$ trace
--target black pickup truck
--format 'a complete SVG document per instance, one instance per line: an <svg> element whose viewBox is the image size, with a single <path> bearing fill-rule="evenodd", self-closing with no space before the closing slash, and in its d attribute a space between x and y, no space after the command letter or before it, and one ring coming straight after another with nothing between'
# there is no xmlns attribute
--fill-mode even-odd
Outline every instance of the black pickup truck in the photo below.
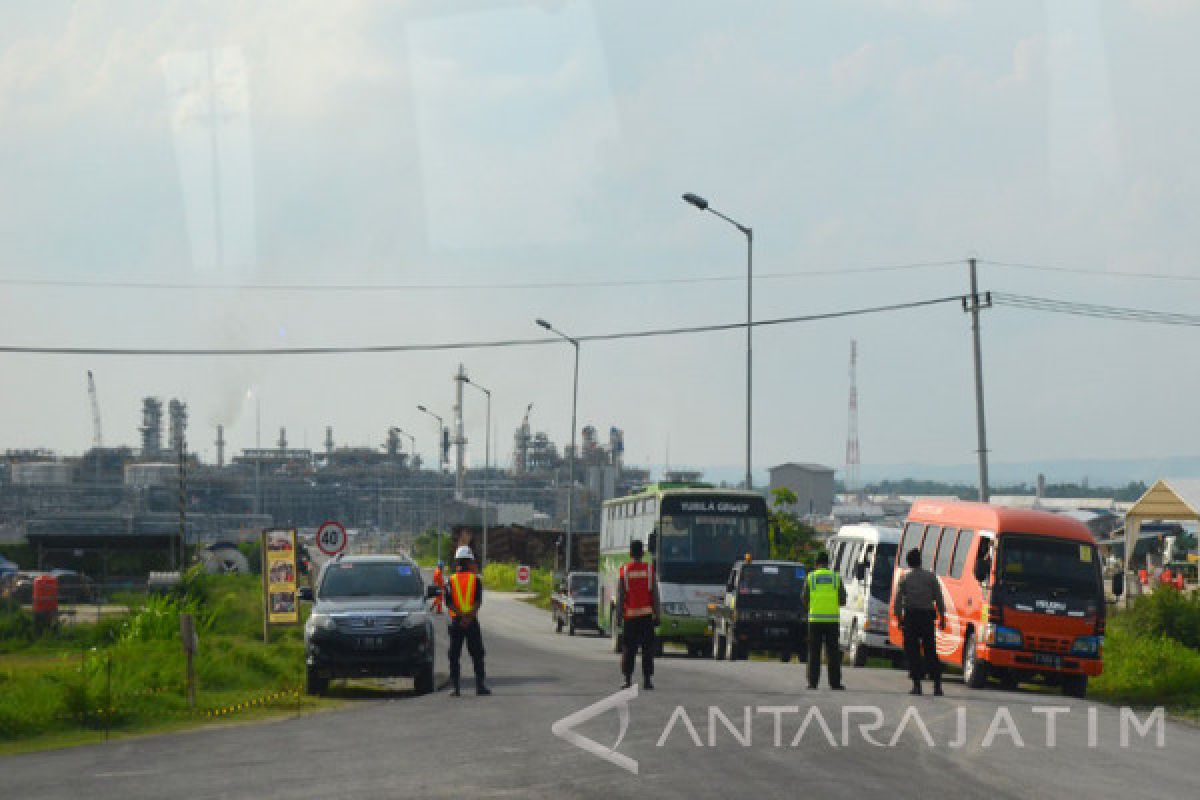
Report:
<svg viewBox="0 0 1200 800"><path fill-rule="evenodd" d="M715 659L745 660L752 650L776 652L782 661L787 662L794 653L802 661L806 659L807 627L800 605L801 592L807 573L804 564L788 561L765 560L737 562L732 567L721 602L709 605L709 624L712 635L712 652Z"/></svg>

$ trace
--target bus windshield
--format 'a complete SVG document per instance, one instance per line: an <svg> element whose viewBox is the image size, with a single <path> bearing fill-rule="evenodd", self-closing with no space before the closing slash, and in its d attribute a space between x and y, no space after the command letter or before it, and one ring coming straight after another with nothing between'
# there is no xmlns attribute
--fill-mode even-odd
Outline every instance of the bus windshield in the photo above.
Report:
<svg viewBox="0 0 1200 800"><path fill-rule="evenodd" d="M1091 597L1100 593L1099 567L1095 547L1091 543L1027 535L1006 535L1001 538L999 584L1011 592L1032 592Z"/></svg>
<svg viewBox="0 0 1200 800"><path fill-rule="evenodd" d="M733 563L749 553L752 558L762 558L768 554L767 521L760 517L751 517L687 514L662 516L658 548L659 576L662 581L682 583L719 584L724 582Z"/></svg>

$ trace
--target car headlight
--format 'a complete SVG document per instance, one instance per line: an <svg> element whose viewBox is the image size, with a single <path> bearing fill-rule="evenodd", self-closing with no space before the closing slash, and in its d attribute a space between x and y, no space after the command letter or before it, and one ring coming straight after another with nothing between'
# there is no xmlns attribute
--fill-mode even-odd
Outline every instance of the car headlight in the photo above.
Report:
<svg viewBox="0 0 1200 800"><path fill-rule="evenodd" d="M689 616L688 606L684 603L679 603L673 602L671 603L664 603L661 605L662 611L665 614L676 616Z"/></svg>
<svg viewBox="0 0 1200 800"><path fill-rule="evenodd" d="M318 630L334 630L336 627L336 622L331 615L318 613L310 614L305 627L311 632Z"/></svg>
<svg viewBox="0 0 1200 800"><path fill-rule="evenodd" d="M1073 656L1094 657L1099 655L1103 642L1103 636L1083 636L1075 639L1070 652Z"/></svg>
<svg viewBox="0 0 1200 800"><path fill-rule="evenodd" d="M1023 644L1023 638L1021 633L1015 629L1003 626L999 626L994 624L989 624L985 631L985 641L991 646L1011 648L1020 648Z"/></svg>

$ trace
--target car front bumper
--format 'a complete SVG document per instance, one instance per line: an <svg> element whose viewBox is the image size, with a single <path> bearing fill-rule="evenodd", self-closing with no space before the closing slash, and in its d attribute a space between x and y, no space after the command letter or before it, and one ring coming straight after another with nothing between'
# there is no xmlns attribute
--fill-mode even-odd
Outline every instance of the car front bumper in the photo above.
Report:
<svg viewBox="0 0 1200 800"><path fill-rule="evenodd" d="M434 662L434 641L423 628L370 635L345 633L337 631L320 631L312 633L306 644L306 665L323 677L336 678L363 677L412 677Z"/></svg>

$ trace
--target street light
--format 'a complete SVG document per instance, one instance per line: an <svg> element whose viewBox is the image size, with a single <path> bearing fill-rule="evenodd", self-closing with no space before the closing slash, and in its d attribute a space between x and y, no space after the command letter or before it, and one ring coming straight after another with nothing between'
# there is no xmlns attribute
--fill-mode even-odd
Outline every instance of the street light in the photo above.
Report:
<svg viewBox="0 0 1200 800"><path fill-rule="evenodd" d="M481 564L487 564L488 526L487 516L488 502L488 479L490 471L490 439L491 405L492 391L468 378L464 382L484 392L486 399L485 450L485 469L483 485L482 532L482 553Z"/></svg>
<svg viewBox="0 0 1200 800"><path fill-rule="evenodd" d="M571 562L573 531L573 500L575 485L576 435L576 423L578 388L579 360L580 349L579 341L563 333L555 328L546 320L540 318L535 321L539 326L557 335L573 345L575 351L570 441L570 450L568 484L566 546L566 563L565 568L568 573L571 568Z"/></svg>
<svg viewBox="0 0 1200 800"><path fill-rule="evenodd" d="M438 433L436 443L438 455L438 477L443 472L444 456L443 444L445 427L443 417L431 411L425 405L417 405L418 410L436 419L438 424ZM442 527L441 516L442 508L437 486L435 484L435 493L437 520L437 540L438 562L442 562Z"/></svg>
<svg viewBox="0 0 1200 800"><path fill-rule="evenodd" d="M745 485L748 491L753 488L752 473L752 289L753 267L753 230L711 207L705 198L690 192L682 195L684 201L702 211L707 211L728 222L746 236L747 244L747 311L746 334L746 402Z"/></svg>

